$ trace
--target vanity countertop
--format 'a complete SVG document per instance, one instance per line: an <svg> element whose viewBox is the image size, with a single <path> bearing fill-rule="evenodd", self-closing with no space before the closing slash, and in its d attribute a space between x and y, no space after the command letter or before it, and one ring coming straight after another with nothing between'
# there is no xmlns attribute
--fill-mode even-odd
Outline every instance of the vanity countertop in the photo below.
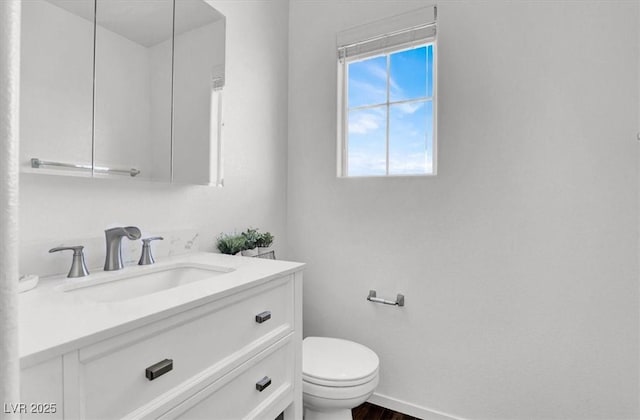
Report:
<svg viewBox="0 0 640 420"><path fill-rule="evenodd" d="M49 359L90 343L109 338L149 323L225 297L302 269L303 263L234 256L211 253L195 253L162 259L151 266L127 266L121 271L141 274L160 267L181 264L197 264L229 268L234 270L223 275L134 298L115 302L98 302L88 299L81 294L62 292L60 288L106 276L110 273L97 272L81 279L68 279L64 276L42 278L37 288L19 295L19 328L21 365L25 367Z"/></svg>

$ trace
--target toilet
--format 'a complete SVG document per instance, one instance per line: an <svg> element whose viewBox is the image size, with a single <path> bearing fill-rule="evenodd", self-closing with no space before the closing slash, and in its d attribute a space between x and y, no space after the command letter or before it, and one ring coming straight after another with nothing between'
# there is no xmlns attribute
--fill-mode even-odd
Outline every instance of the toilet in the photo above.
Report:
<svg viewBox="0 0 640 420"><path fill-rule="evenodd" d="M352 420L351 409L365 402L373 393L379 381L379 359L375 352L360 344L350 341L341 339L324 337L308 337L303 340L303 394L304 420Z"/></svg>

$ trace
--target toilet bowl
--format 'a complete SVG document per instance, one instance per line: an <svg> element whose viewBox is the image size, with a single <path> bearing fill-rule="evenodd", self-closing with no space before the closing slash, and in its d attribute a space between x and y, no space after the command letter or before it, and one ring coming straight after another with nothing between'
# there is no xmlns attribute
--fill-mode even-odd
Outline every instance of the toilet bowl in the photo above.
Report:
<svg viewBox="0 0 640 420"><path fill-rule="evenodd" d="M304 420L352 420L351 409L365 402L372 394L378 384L378 374L379 360L377 355L370 349L360 344L350 341L341 339L324 337L306 337L303 342L303 394Z"/></svg>

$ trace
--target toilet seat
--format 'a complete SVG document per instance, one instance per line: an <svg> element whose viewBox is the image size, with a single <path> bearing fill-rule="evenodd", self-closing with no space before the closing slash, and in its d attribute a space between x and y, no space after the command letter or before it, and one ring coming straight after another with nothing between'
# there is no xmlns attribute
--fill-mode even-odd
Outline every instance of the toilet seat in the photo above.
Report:
<svg viewBox="0 0 640 420"><path fill-rule="evenodd" d="M372 350L360 344L350 341L341 339L324 337L306 337L303 342L303 381L310 384L328 387L353 387L366 384L377 379L378 374L379 358Z"/></svg>
<svg viewBox="0 0 640 420"><path fill-rule="evenodd" d="M357 379L346 381L344 380L340 381L330 380L314 377L303 373L303 382L316 385L328 387L351 387L365 384L375 379L378 375L378 371L377 369L369 375L365 377Z"/></svg>
<svg viewBox="0 0 640 420"><path fill-rule="evenodd" d="M303 394L329 400L344 400L356 398L372 393L378 385L379 378L376 376L371 380L363 384L352 386L330 386L320 385L305 381L303 381Z"/></svg>

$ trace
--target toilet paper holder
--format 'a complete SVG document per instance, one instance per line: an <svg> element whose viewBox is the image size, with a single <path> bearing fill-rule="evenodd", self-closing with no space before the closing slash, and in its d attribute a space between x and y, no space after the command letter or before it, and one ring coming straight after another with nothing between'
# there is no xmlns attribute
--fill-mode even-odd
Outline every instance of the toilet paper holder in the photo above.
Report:
<svg viewBox="0 0 640 420"><path fill-rule="evenodd" d="M371 302L397 306L401 307L405 306L405 300L404 295L398 293L395 301L393 301L377 297L377 293L376 290L370 290L368 295L367 300Z"/></svg>

